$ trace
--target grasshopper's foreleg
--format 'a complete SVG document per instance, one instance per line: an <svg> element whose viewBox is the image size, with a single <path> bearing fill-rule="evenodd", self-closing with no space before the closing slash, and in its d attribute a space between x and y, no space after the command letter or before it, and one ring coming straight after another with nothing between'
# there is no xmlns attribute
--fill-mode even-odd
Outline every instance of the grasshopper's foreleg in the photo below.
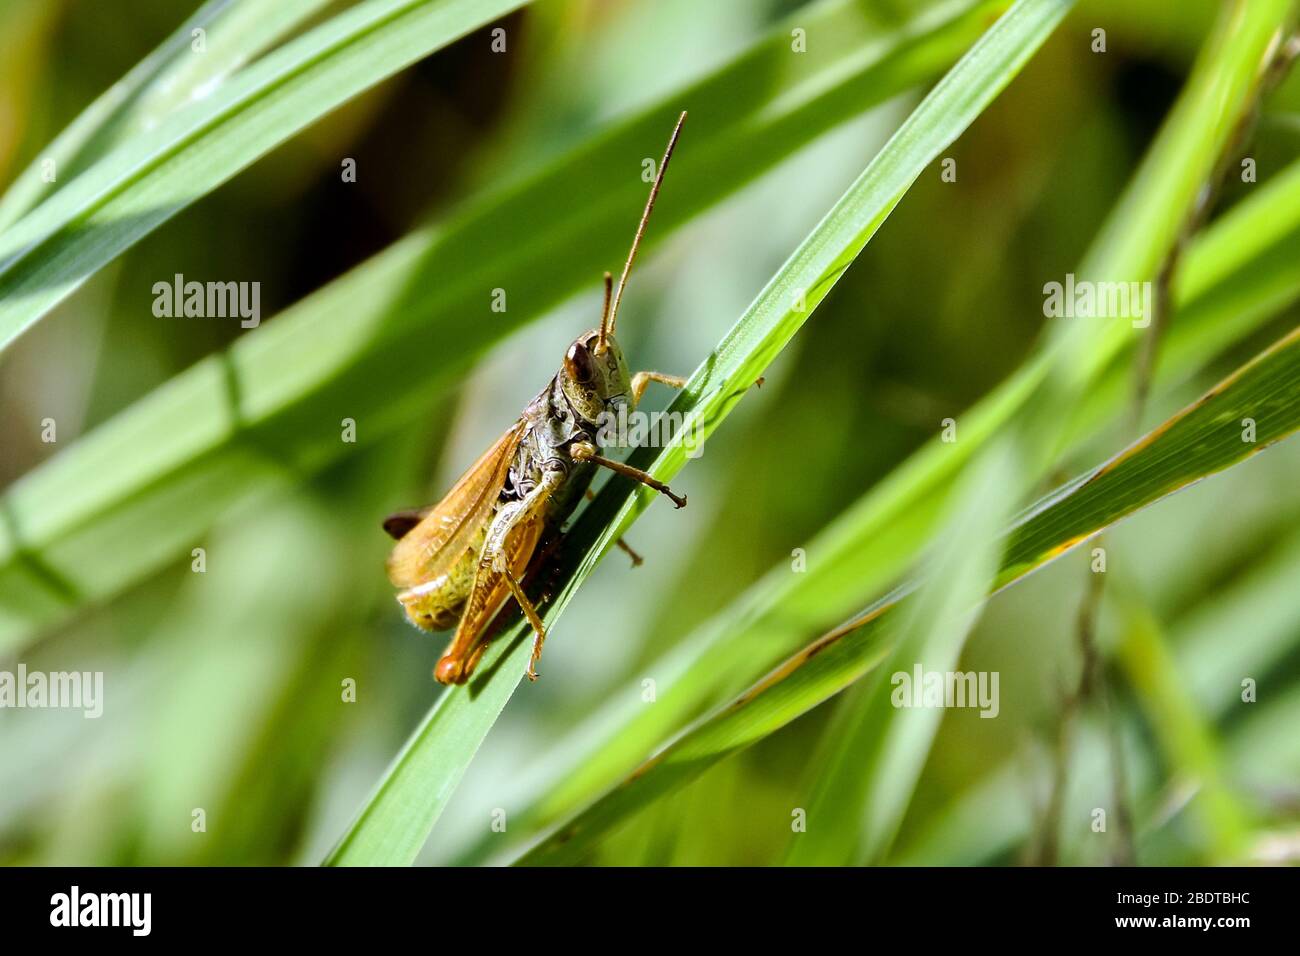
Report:
<svg viewBox="0 0 1300 956"><path fill-rule="evenodd" d="M685 507L687 503L686 497L677 495L665 484L644 471L620 462L615 461L598 454L595 446L588 442L576 442L569 447L572 458L577 461L588 461L629 477L663 494L672 500L677 508Z"/></svg>
<svg viewBox="0 0 1300 956"><path fill-rule="evenodd" d="M688 381L684 378L654 371L641 371L634 374L631 379L631 396L633 406L638 405L645 390L651 382L658 382L674 388L682 388Z"/></svg>
<svg viewBox="0 0 1300 956"><path fill-rule="evenodd" d="M631 379L631 403L634 407L638 404L646 389L651 382L658 382L674 388L683 388L687 382L686 378L653 371L641 371L634 374ZM760 377L753 383L755 387L761 387L765 381L764 377Z"/></svg>

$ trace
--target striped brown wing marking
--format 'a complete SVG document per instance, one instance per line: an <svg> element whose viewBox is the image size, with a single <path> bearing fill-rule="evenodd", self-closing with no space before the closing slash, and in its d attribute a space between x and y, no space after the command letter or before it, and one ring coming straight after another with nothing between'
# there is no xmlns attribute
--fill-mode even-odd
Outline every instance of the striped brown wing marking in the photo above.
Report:
<svg viewBox="0 0 1300 956"><path fill-rule="evenodd" d="M427 582L449 571L473 541L476 533L491 519L493 508L504 485L515 453L525 428L522 418L508 430L465 472L448 493L418 524L398 540L388 560L387 569L390 580L397 587L410 587Z"/></svg>

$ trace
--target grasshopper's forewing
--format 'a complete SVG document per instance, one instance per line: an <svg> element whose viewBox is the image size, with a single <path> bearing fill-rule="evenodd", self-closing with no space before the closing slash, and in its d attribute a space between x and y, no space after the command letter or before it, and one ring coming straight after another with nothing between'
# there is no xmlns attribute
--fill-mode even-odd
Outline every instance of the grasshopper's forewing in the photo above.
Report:
<svg viewBox="0 0 1300 956"><path fill-rule="evenodd" d="M475 652L481 638L485 636L494 618L512 594L504 575L493 570L486 558L478 568L472 589L452 640L442 660L457 662L451 673L442 671L442 662L439 667L440 681L450 676L453 683L462 683L469 677L478 656ZM544 520L539 516L516 526L511 532L504 547L508 567L517 579L524 579L541 535Z"/></svg>
<svg viewBox="0 0 1300 956"><path fill-rule="evenodd" d="M467 470L443 499L396 543L388 560L387 569L390 580L396 587L414 587L450 570L491 518L493 507L506 480L516 450L525 427L525 421L521 420L513 426Z"/></svg>

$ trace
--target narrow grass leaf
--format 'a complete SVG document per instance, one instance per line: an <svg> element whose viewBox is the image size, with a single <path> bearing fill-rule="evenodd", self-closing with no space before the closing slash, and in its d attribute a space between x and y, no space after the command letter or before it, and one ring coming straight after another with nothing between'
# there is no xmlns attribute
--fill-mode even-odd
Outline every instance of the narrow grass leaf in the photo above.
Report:
<svg viewBox="0 0 1300 956"><path fill-rule="evenodd" d="M942 718L943 709L911 706L925 689L924 674L945 674L956 670L962 647L977 616L971 612L988 592L999 564L999 532L1010 518L1010 490L1017 488L1024 467L1012 442L999 442L982 455L956 489L951 511L922 566L916 594L901 607L898 638L883 666L875 668L843 700L823 735L822 757L811 765L818 771L811 797L802 803L816 827L792 836L786 859L788 865L844 865L858 860L877 861L891 845ZM894 680L896 674L906 675L906 684Z"/></svg>
<svg viewBox="0 0 1300 956"><path fill-rule="evenodd" d="M890 668L875 671L839 709L848 712L827 731L825 760L818 766L809 806L821 825L791 840L789 861L798 864L878 863L888 851L925 762L942 712L899 708L888 686L892 673L908 673L915 666L941 674L955 670L965 633L931 613L957 592L972 602L968 564L982 565L989 555L976 544L947 540L947 581L925 581L916 599L908 603ZM1186 87L1136 175L1081 267L1084 281L1145 278L1148 291L1156 284L1153 269L1174 254L1176 242L1205 200L1205 181L1217 170L1237 119L1249 109L1282 26L1287 4L1280 3L1253 22L1225 11L1225 21L1212 33ZM1014 459L1019 463L963 506L998 526L1021 499L1023 477L1051 464L1062 444L1060 424L1107 367L1113 348L1098 348L1097 341L1117 340L1132 334L1129 325L1150 325L1160 304L1153 294L1100 328L1087 317L1055 327L1058 345L1049 378L1036 390L1024 413L1005 425L987 455ZM951 538L949 528L937 538Z"/></svg>
<svg viewBox="0 0 1300 956"><path fill-rule="evenodd" d="M1118 650L1118 661L1157 737L1165 760L1176 777L1196 782L1196 792L1190 806L1199 827L1204 831L1211 864L1243 863L1249 841L1250 821L1230 780L1226 779L1217 737L1195 705L1157 617L1132 596L1119 599L1123 631Z"/></svg>
<svg viewBox="0 0 1300 956"><path fill-rule="evenodd" d="M1300 574L1300 535L1291 534L1227 585L1173 621L1168 646L1176 654L1175 668L1187 679L1188 706L1220 726L1241 701L1239 683L1222 679L1224 674L1251 674L1264 681L1284 667L1300 636L1300 605L1294 599L1294 582ZM1043 792L1050 784L1051 764L1026 762L1023 751L997 765L918 825L910 840L890 858L892 865L973 865L999 858L1032 835L1033 814L1027 812L1026 793ZM1084 727L1074 774L1085 779L1095 764L1101 773L1109 759L1105 731ZM1258 767L1277 767L1284 778L1288 768L1273 762L1282 751L1274 745L1257 752L1258 737L1246 749L1240 746L1242 734L1235 723L1228 727L1225 751ZM1289 740L1295 736L1283 705L1261 711L1261 738L1270 738L1269 730L1287 728L1283 736ZM1150 789L1163 780L1149 778L1129 782L1135 793L1150 795ZM1248 634L1225 642L1224 637L1244 618L1253 622Z"/></svg>

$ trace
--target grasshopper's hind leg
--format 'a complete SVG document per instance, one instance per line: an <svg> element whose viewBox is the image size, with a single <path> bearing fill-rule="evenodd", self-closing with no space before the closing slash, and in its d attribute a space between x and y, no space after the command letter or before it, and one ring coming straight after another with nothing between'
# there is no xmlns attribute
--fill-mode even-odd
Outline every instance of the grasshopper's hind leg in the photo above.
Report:
<svg viewBox="0 0 1300 956"><path fill-rule="evenodd" d="M544 625L535 607L524 591L517 575L529 564L538 538L544 506L563 481L564 473L560 471L547 471L537 486L521 501L501 512L489 531L479 564L480 574L493 578L498 576L505 581L511 594L519 605L534 632L534 646L527 673L530 680L537 680L536 665L539 659L546 634ZM517 568L513 548L518 537L517 532L529 542L523 566Z"/></svg>
<svg viewBox="0 0 1300 956"><path fill-rule="evenodd" d="M534 643L529 665L526 675L529 680L535 681L538 677L536 670L536 665L540 659L546 635L545 627L538 614L536 609L526 594L513 572L506 570L504 575L513 596L520 606L534 633Z"/></svg>

